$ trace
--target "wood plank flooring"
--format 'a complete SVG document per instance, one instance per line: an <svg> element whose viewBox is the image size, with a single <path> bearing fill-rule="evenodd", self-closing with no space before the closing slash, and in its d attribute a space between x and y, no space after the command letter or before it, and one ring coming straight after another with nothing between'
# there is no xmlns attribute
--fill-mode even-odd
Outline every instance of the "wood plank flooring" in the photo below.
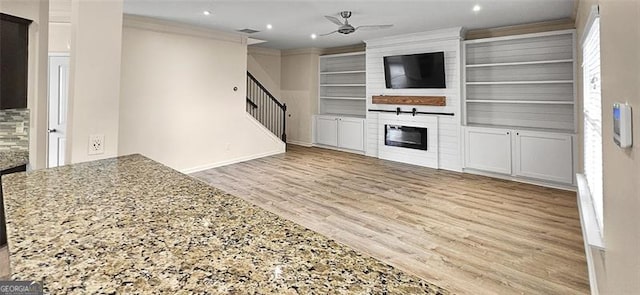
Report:
<svg viewBox="0 0 640 295"><path fill-rule="evenodd" d="M461 294L589 294L588 277L575 194L571 192L479 176L432 169L392 162L364 156L323 149L289 146L285 154L268 157L200 172L192 175L212 185L304 226L456 293Z"/></svg>

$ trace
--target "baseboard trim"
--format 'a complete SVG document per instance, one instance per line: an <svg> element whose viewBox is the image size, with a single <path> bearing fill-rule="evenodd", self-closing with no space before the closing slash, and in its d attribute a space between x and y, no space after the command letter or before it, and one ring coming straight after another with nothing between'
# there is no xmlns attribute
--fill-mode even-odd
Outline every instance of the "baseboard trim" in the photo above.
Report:
<svg viewBox="0 0 640 295"><path fill-rule="evenodd" d="M313 145L312 143L308 142L299 141L291 140L287 140L287 144L291 144L306 147L312 147Z"/></svg>
<svg viewBox="0 0 640 295"><path fill-rule="evenodd" d="M191 168L180 170L180 172L186 174L190 174L210 169L224 166L234 164L251 160L270 156L284 153L284 150L275 150L277 151L272 151L264 153L257 154L246 156L236 158L217 162L198 166Z"/></svg>
<svg viewBox="0 0 640 295"><path fill-rule="evenodd" d="M540 180L536 180L499 174L495 173L482 171L468 168L463 168L463 173L467 173L495 178L511 181L530 184L535 185L552 188L570 191L577 191L577 188L574 186L566 184L560 184L547 182Z"/></svg>
<svg viewBox="0 0 640 295"><path fill-rule="evenodd" d="M312 144L311 147L323 148L326 149L338 151L351 153L355 154L366 155L364 151L362 151L347 149L329 146L324 145L315 143L317 144Z"/></svg>

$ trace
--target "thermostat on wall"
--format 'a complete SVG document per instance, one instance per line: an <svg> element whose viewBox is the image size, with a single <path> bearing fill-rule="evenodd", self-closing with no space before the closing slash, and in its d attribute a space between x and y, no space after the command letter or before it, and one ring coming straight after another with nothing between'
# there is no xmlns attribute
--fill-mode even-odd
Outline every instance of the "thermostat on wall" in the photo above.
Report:
<svg viewBox="0 0 640 295"><path fill-rule="evenodd" d="M616 144L622 148L627 148L632 146L632 112L631 108L628 104L618 103L613 103L614 136L614 140Z"/></svg>

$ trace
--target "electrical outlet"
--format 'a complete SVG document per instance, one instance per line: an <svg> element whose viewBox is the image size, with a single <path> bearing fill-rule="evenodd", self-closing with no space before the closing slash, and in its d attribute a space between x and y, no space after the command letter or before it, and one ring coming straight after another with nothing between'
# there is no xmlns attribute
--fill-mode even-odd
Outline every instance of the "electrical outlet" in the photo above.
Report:
<svg viewBox="0 0 640 295"><path fill-rule="evenodd" d="M23 122L19 122L16 127L16 131L14 132L19 133L24 133L25 123Z"/></svg>
<svg viewBox="0 0 640 295"><path fill-rule="evenodd" d="M94 134L89 136L89 147L88 154L90 155L94 155L103 154L104 152L104 135L100 134Z"/></svg>

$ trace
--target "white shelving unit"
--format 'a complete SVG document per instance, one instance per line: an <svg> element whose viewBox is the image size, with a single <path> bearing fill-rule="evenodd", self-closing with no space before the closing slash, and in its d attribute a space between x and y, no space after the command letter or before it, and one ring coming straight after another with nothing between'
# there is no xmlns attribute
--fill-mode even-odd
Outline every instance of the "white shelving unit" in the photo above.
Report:
<svg viewBox="0 0 640 295"><path fill-rule="evenodd" d="M319 57L319 114L314 117L314 144L322 147L338 149L351 152L364 153L366 102L366 61L364 52L327 55Z"/></svg>
<svg viewBox="0 0 640 295"><path fill-rule="evenodd" d="M365 52L328 55L321 56L319 60L319 114L326 114L350 117L364 118L366 114L366 75Z"/></svg>
<svg viewBox="0 0 640 295"><path fill-rule="evenodd" d="M464 41L465 61L464 109L465 113L465 125L494 125L501 128L537 128L569 133L574 133L577 127L576 113L575 56L575 30L563 30L559 31Z"/></svg>
<svg viewBox="0 0 640 295"><path fill-rule="evenodd" d="M577 155L575 142L577 126L575 39L575 30L558 31L464 41L463 101L464 123L464 171L476 171L505 176L515 180L522 180L562 187L573 186Z"/></svg>

